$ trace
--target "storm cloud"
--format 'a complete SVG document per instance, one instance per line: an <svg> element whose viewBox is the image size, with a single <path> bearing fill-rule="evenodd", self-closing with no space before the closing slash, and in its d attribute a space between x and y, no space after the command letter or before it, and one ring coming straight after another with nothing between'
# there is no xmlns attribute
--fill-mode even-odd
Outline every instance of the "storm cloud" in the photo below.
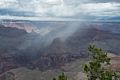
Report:
<svg viewBox="0 0 120 80"><path fill-rule="evenodd" d="M91 18L96 20L103 19L107 19L115 17L120 17L120 0L30 0L32 1L26 0L0 0L0 10L3 10L0 13L0 18L5 18L9 17L20 18L22 17L22 20L25 16L25 18L30 17L34 17L41 19L44 17L49 18L57 18L62 19L66 18L71 19L69 18L76 19L91 19Z"/></svg>

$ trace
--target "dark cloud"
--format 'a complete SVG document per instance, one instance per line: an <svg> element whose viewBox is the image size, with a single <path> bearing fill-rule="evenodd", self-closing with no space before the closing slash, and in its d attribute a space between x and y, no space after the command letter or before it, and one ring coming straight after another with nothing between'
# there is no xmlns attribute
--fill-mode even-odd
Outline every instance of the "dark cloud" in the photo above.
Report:
<svg viewBox="0 0 120 80"><path fill-rule="evenodd" d="M30 16L28 17L35 15L31 12L19 11L14 10L7 8L9 9L0 9L0 15L4 15L17 16Z"/></svg>

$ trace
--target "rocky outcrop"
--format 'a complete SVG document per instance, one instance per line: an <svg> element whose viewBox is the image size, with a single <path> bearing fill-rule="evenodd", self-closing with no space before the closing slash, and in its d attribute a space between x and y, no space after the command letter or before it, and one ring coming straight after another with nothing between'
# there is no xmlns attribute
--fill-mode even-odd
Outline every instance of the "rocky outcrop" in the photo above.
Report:
<svg viewBox="0 0 120 80"><path fill-rule="evenodd" d="M23 30L15 28L9 27L5 27L4 25L0 25L0 36L9 37L9 38L16 37L16 38L21 36L27 34L27 32Z"/></svg>
<svg viewBox="0 0 120 80"><path fill-rule="evenodd" d="M18 66L16 62L14 57L13 56L8 54L3 54L5 55L1 55L0 58L0 74L7 71L11 69L17 68Z"/></svg>
<svg viewBox="0 0 120 80"><path fill-rule="evenodd" d="M71 54L67 53L69 54L56 54L46 55L42 55L37 59L34 61L32 61L32 65L36 68L39 68L41 70L54 69L56 68L59 69L67 63L74 61L78 59L81 59L81 57L84 57L82 58L87 57L80 54L81 53L77 54Z"/></svg>

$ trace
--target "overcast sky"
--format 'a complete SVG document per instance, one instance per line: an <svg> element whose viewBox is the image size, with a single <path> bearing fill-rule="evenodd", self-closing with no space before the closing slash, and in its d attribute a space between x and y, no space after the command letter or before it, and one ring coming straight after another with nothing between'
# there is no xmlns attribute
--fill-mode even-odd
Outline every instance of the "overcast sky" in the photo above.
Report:
<svg viewBox="0 0 120 80"><path fill-rule="evenodd" d="M31 19L29 18L38 19L42 19L46 18L51 19L53 18L58 19L93 19L97 20L104 19L104 20L115 19L113 20L118 19L116 20L120 19L120 0L0 0L0 18L18 18L22 19L26 18Z"/></svg>

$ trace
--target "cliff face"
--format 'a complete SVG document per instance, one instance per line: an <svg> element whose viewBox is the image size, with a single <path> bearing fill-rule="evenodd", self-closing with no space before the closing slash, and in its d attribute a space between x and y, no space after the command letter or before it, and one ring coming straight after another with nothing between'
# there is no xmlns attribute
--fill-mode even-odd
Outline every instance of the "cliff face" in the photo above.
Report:
<svg viewBox="0 0 120 80"><path fill-rule="evenodd" d="M27 34L27 32L23 30L17 28L7 27L3 26L5 25L0 25L0 36L2 37L3 36L4 37L13 38L17 37L16 38L21 36Z"/></svg>
<svg viewBox="0 0 120 80"><path fill-rule="evenodd" d="M29 22L23 23L25 22L6 22L1 24L5 25L3 26L5 27L12 28L16 28L22 30L23 30L29 33L34 32L36 32L37 28L32 24Z"/></svg>
<svg viewBox="0 0 120 80"><path fill-rule="evenodd" d="M119 52L120 48L118 46L120 45L119 41L120 39L119 35L120 37L120 34L119 33L115 33L110 31L106 31L98 28L100 28L100 26L95 26L95 24L93 28L93 26L88 27L90 28L85 29L81 29L77 31L72 35L74 36L69 37L66 42L68 46L69 44L70 48L71 46L73 50L75 47L76 49L83 50L87 49L88 46L90 46L88 45L92 43L96 45L96 46L101 48L108 52L114 53L119 55ZM114 30L114 25L113 28ZM115 44L112 44L113 43Z"/></svg>

